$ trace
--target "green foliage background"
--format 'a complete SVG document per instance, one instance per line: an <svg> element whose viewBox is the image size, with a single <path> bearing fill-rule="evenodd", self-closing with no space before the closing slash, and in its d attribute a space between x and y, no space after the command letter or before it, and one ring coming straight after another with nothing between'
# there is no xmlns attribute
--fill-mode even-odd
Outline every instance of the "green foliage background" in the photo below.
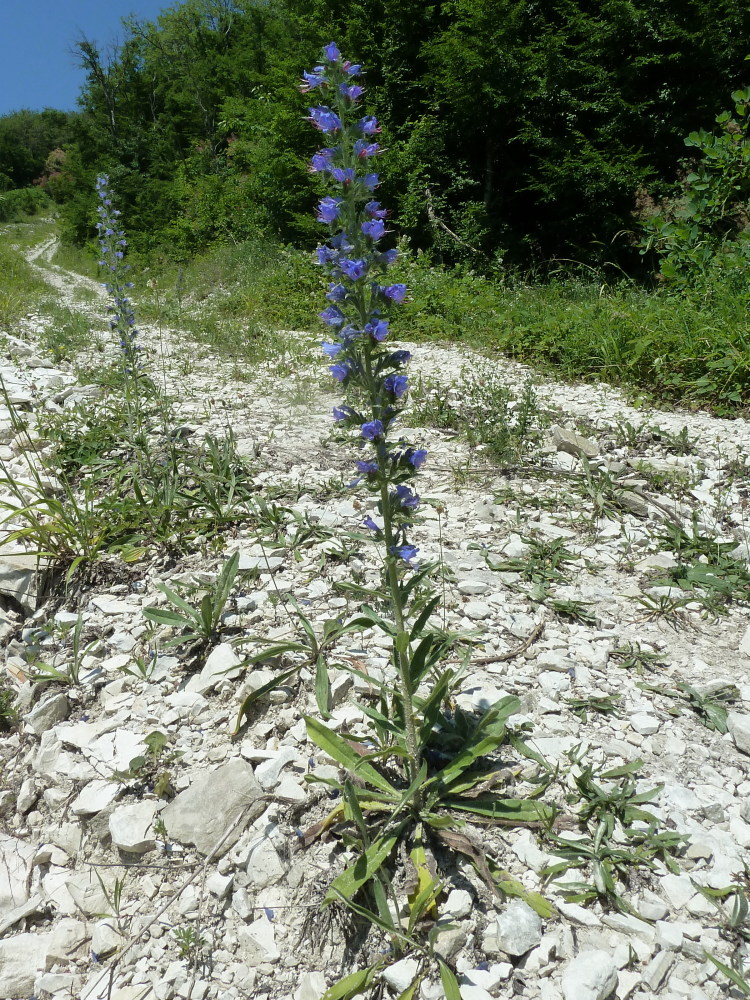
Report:
<svg viewBox="0 0 750 1000"><path fill-rule="evenodd" d="M499 260L526 268L560 257L637 269L640 259L632 232L637 193L647 190L655 200L675 192L684 136L711 121L741 83L750 28L750 7L736 0L446 0L186 0L167 9L156 23L127 20L121 48L109 59L87 40L77 45L87 76L78 114L20 112L0 119L0 173L22 188L44 172L44 159L55 145L67 146L64 233L79 243L91 237L94 175L108 170L138 250L184 258L215 242L237 242L259 233L306 246L314 239L310 211L314 196L305 165L314 145L294 81L315 61L321 45L332 39L367 68L367 107L382 120L389 153L384 159L382 198L415 248L429 250L435 260L487 269Z"/></svg>

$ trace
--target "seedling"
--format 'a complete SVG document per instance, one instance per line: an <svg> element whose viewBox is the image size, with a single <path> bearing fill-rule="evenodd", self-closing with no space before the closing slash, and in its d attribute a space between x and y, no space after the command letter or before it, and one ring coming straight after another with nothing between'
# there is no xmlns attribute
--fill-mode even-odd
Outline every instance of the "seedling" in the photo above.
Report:
<svg viewBox="0 0 750 1000"><path fill-rule="evenodd" d="M588 832L587 837L572 839L561 836L551 836L551 853L563 859L560 863L549 867L543 874L553 880L573 867L588 864L591 869L591 882L558 883L558 890L571 902L585 902L600 897L622 911L631 913L631 908L621 894L619 883L628 883L633 869L645 868L654 871L658 860L674 873L680 870L672 857L685 838L679 834L658 829L659 822L654 814L643 808L653 800L663 786L657 786L642 792L637 791L636 776L643 764L642 759L596 774L590 764L573 777L581 805L579 816Z"/></svg>
<svg viewBox="0 0 750 1000"><path fill-rule="evenodd" d="M590 711L607 715L618 715L620 707L619 703L621 699L621 695L612 695L610 696L591 696L584 698L574 698L566 699L566 703L570 706L571 710L581 721L586 722Z"/></svg>
<svg viewBox="0 0 750 1000"><path fill-rule="evenodd" d="M725 684L714 688L708 693L701 693L690 685L684 682L675 682L675 689L642 683L638 685L642 690L660 694L666 697L685 701L695 712L706 727L722 734L727 733L727 724L728 710L726 705L735 702L739 697L739 690L734 684Z"/></svg>
<svg viewBox="0 0 750 1000"><path fill-rule="evenodd" d="M201 648L217 641L221 619L239 568L239 552L237 551L228 560L215 582L201 600L197 608L192 607L179 595L164 584L157 585L157 589L161 590L173 606L173 609L150 607L144 609L143 614L148 620L180 630L180 634L168 640L163 646L167 648L188 643L197 643Z"/></svg>
<svg viewBox="0 0 750 1000"><path fill-rule="evenodd" d="M203 951L207 945L207 941L196 928L190 925L184 925L171 930L177 944L179 957L188 962L188 967L195 968L200 964Z"/></svg>
<svg viewBox="0 0 750 1000"><path fill-rule="evenodd" d="M608 656L625 670L633 670L639 674L646 672L654 672L666 666L663 659L659 654L646 651L642 649L638 642L629 642L612 650Z"/></svg>

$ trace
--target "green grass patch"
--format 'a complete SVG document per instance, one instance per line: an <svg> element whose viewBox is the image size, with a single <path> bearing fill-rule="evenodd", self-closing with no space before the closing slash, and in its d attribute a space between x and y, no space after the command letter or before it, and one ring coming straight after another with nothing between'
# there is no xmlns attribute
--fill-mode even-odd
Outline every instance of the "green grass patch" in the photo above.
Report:
<svg viewBox="0 0 750 1000"><path fill-rule="evenodd" d="M412 291L400 324L409 337L456 340L487 351L499 350L516 359L552 370L558 377L602 381L647 391L664 399L714 408L719 413L737 413L746 408L750 385L750 333L747 315L741 300L718 289L709 303L648 291L627 284L608 286L573 278L542 284L504 284L472 273L449 272L408 261L399 270Z"/></svg>
<svg viewBox="0 0 750 1000"><path fill-rule="evenodd" d="M49 291L49 287L26 261L20 252L11 248L4 240L0 245L0 273L3 277L0 283L0 328L14 334L19 320L33 311L37 302Z"/></svg>

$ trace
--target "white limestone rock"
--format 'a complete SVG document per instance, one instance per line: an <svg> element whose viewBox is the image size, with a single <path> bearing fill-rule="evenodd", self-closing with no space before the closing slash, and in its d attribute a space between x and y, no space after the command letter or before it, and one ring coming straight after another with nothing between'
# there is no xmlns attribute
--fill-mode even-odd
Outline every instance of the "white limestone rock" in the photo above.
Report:
<svg viewBox="0 0 750 1000"><path fill-rule="evenodd" d="M618 980L618 967L612 956L607 952L602 950L582 951L571 961L563 974L561 986L564 1000L606 1000L616 988Z"/></svg>

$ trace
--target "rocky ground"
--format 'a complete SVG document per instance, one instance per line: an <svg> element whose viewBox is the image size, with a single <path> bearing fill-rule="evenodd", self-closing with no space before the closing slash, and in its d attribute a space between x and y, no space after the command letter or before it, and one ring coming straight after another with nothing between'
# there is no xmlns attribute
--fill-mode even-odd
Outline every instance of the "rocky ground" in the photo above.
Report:
<svg viewBox="0 0 750 1000"><path fill-rule="evenodd" d="M271 692L232 739L241 699L284 667L281 661L247 666L250 651L297 635L292 596L312 622L347 618L359 607L336 583L377 580L376 552L340 539L358 529L370 499L340 486L351 475L352 451L331 438L331 401L298 349L310 336L290 333L284 382L270 362L238 381L232 367L187 345L180 332L145 329L143 335L186 433L222 435L230 427L259 487L281 495L281 534L273 541L254 524L233 534L220 555L197 550L174 565L144 560L85 589L45 597L30 558L7 544L0 555L5 671L22 715L22 727L1 738L0 998L316 1000L342 975L373 960L383 940L357 943L337 908L318 909L332 877L345 867L347 856L337 840L307 842L303 832L324 815L329 799L305 775L335 775L338 768L308 740L303 715L318 712L308 670ZM525 890L541 892L554 908L544 919L522 900L494 896L468 859L446 857L436 948L458 972L462 998L715 1000L730 995L730 983L706 953L731 966L744 955L746 867L750 845L750 748L749 423L632 407L615 389L536 380L535 395L549 425L523 456L501 466L452 430L418 429L430 457L418 481L426 513L413 534L424 558L444 558L444 625L476 633L471 664L455 701L478 710L511 693L522 709L511 720L537 759L509 750L498 763L517 797L531 793L542 775L564 819L556 840L535 829L468 825L468 832ZM216 643L199 664L144 617L143 608L168 605L157 584L194 580L206 588L237 549L241 570ZM1 373L11 402L34 428L34 413L63 410L93 393L67 369L55 370L35 347L44 318L29 317L23 338L9 338ZM608 898L586 854L598 829L579 820L598 795L621 795L655 817L633 822L649 844L659 834L666 848L644 853L616 822L604 844L622 852L622 877ZM423 404L433 396L461 408L461 367L477 360L458 348L411 345ZM333 673L333 728L363 732L367 683L341 669ZM336 661L373 674L387 669L387 650L375 632L349 636L337 648ZM28 483L31 457L7 406L0 413L2 477ZM408 987L417 965L409 956L390 966L380 981L381 996L397 997ZM499 358L479 367L520 396L531 372ZM72 304L82 279L42 262L51 245L36 253L43 273ZM78 683L32 683L31 652ZM444 996L436 970L429 968L419 990L426 1000ZM677 564L689 569L683 589L666 578ZM552 879L543 872L566 857L570 863ZM237 636L259 637L253 646L236 645ZM70 640L81 616L77 656ZM6 511L16 501L1 483Z"/></svg>

